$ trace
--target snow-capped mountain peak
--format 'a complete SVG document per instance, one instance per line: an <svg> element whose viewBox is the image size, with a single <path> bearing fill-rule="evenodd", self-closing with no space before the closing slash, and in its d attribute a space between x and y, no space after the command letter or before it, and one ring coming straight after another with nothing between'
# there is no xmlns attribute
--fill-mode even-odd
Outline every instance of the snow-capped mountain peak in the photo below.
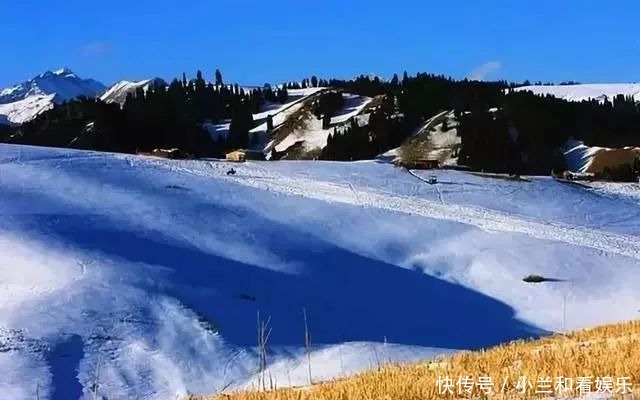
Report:
<svg viewBox="0 0 640 400"><path fill-rule="evenodd" d="M100 97L101 100L107 103L115 103L124 104L126 98L129 93L135 93L138 88L142 88L146 92L150 86L166 86L167 84L162 78L153 78L139 81L127 81L125 80L118 82L105 91Z"/></svg>
<svg viewBox="0 0 640 400"><path fill-rule="evenodd" d="M103 84L91 79L83 79L79 77L68 68L63 68L55 71L47 71L38 75L32 79L9 88L0 91L0 104L6 104L25 99L30 96L38 95L42 96L47 95L55 95L57 101L64 101L81 96L94 97L103 92L106 88Z"/></svg>
<svg viewBox="0 0 640 400"><path fill-rule="evenodd" d="M73 71L66 67L64 67L53 72L54 74L58 76L75 75L73 72Z"/></svg>
<svg viewBox="0 0 640 400"><path fill-rule="evenodd" d="M103 84L92 79L82 79L68 68L62 68L57 70L44 72L27 81L2 90L0 90L0 115L4 115L6 120L12 123L19 124L32 119L42 112L52 107L54 103L58 103L82 96L89 97L95 97L107 90Z"/></svg>

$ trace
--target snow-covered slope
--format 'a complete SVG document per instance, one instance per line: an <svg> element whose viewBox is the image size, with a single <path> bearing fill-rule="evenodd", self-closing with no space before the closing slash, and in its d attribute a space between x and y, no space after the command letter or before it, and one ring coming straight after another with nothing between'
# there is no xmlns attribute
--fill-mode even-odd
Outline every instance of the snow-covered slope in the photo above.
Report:
<svg viewBox="0 0 640 400"><path fill-rule="evenodd" d="M139 81L120 81L112 86L100 96L100 99L105 102L110 103L114 102L123 105L128 94L130 93L134 94L138 88L142 88L145 92L152 85L162 85L166 86L166 82L160 78L155 78Z"/></svg>
<svg viewBox="0 0 640 400"><path fill-rule="evenodd" d="M326 146L328 136L333 133L335 125L344 124L351 118L356 116L370 103L372 99L368 97L351 94L344 94L344 106L331 119L331 127L327 129L323 129L321 120L310 114L306 115L306 119L303 124L295 129L285 137L278 141L269 143L265 151L275 148L275 150L280 152L286 150L297 143L301 143L305 150L321 149Z"/></svg>
<svg viewBox="0 0 640 400"><path fill-rule="evenodd" d="M91 97L96 97L107 88L96 80L80 78L70 70L65 68L53 72L49 71L39 75L28 81L0 91L0 115L4 115L7 120L11 123L19 124L35 118L38 114L52 107L56 103L82 96Z"/></svg>
<svg viewBox="0 0 640 400"><path fill-rule="evenodd" d="M566 85L538 85L518 87L512 90L519 91L530 91L538 95L551 95L569 101L580 101L592 99L596 99L602 101L606 98L612 100L616 95L621 94L628 96L632 96L636 101L640 101L640 84L636 83L612 83L610 84L588 84Z"/></svg>
<svg viewBox="0 0 640 400"><path fill-rule="evenodd" d="M288 95L287 100L284 104L276 103L271 103L267 102L262 108L260 112L253 115L254 122L265 119L270 115L275 118L277 115L290 108L294 105L307 99L311 96L327 88L322 87L313 87L315 88L295 89L288 89Z"/></svg>
<svg viewBox="0 0 640 400"><path fill-rule="evenodd" d="M580 189L541 177L525 183L488 179L453 171L438 171L438 185L428 185L402 170L377 162L248 162L241 165L215 161L174 161L136 156L0 145L0 298L0 393L13 400L44 398L55 399L102 398L168 399L191 392L213 394L225 389L259 385L257 341L257 320L269 321L267 387L307 384L308 365L304 353L304 316L306 312L313 345L311 368L315 380L338 376L392 361L409 361L456 349L476 348L552 330L569 329L634 318L640 308L640 244L639 203L631 198ZM563 281L532 286L521 281L531 273ZM225 175L231 164L237 171L235 178Z"/></svg>
<svg viewBox="0 0 640 400"><path fill-rule="evenodd" d="M372 98L347 93L343 93L344 105L331 119L329 129L323 129L322 120L315 117L311 111L311 105L327 88L310 88L312 89L292 90L288 91L293 95L292 101L272 111L267 111L254 115L254 119L272 114L274 130L270 137L267 131L267 123L263 122L250 132L268 139L262 142L262 150L267 154L274 150L278 152L283 152L297 144L307 151L322 148L326 146L328 136L333 132L335 128L345 124L353 117L357 116L371 103ZM364 124L368 123L368 115L364 115L359 123Z"/></svg>
<svg viewBox="0 0 640 400"><path fill-rule="evenodd" d="M362 111L373 99L367 97L344 93L344 106L331 118L331 128L322 130L322 121L314 117L309 110L313 101L328 89L323 87L315 88L289 89L287 101L283 103L275 103L267 102L258 113L252 115L256 126L249 132L256 137L252 141L256 150L261 150L269 156L273 149L279 152L283 152L295 144L301 144L305 150L323 148L326 144L329 134L333 132L336 126L347 123L351 117L359 115ZM217 124L207 122L202 125L214 140L227 136L231 121L224 121ZM272 119L275 135L267 131L267 119L270 115ZM295 125L295 129L285 134L277 131L281 129L290 129L285 125ZM360 123L365 125L368 121L368 115L362 115Z"/></svg>
<svg viewBox="0 0 640 400"><path fill-rule="evenodd" d="M0 122L3 117L7 124L21 124L31 120L41 113L52 108L54 104L55 94L51 94L49 95L35 95L10 103L0 104Z"/></svg>
<svg viewBox="0 0 640 400"><path fill-rule="evenodd" d="M326 89L322 87L316 88L294 89L288 90L288 97L286 102L282 104L276 103L269 103L265 104L260 112L253 115L253 119L258 125L249 132L258 138L258 147L267 153L270 152L273 146L273 142L269 137L267 119L271 115L274 127L278 127L285 123L298 113L304 105L312 101L314 97Z"/></svg>
<svg viewBox="0 0 640 400"><path fill-rule="evenodd" d="M377 157L378 161L385 162L396 162L401 161L402 146L410 146L418 153L420 158L425 159L438 160L441 165L457 165L457 157L461 144L461 137L458 136L457 128L458 124L453 111L444 111L439 113L427 120L420 126L415 131L401 146L390 150L382 154Z"/></svg>
<svg viewBox="0 0 640 400"><path fill-rule="evenodd" d="M54 72L48 71L35 77L30 80L12 87L0 91L0 104L10 103L22 100L32 96L56 95L56 100L60 101L67 100L81 96L94 97L101 93L106 89L104 85L92 79L84 79L80 78L68 69L62 69Z"/></svg>

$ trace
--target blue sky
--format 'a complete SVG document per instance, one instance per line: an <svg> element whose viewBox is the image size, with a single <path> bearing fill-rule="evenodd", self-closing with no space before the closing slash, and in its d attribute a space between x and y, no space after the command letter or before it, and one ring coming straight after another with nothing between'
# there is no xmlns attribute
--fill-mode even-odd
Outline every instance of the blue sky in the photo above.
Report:
<svg viewBox="0 0 640 400"><path fill-rule="evenodd" d="M141 79L154 76L173 78L185 71L193 76L198 68L211 78L215 69L220 67L226 80L250 84L298 79L313 74L325 77L344 77L372 73L387 76L404 70L442 73L459 78L470 76L490 79L601 82L640 81L640 38L637 28L640 4L637 0L618 0L614 2L583 0L546 1L511 0L459 1L397 0L393 1L327 0L322 1L256 0L110 0L106 1L54 0L0 0L0 39L3 57L0 63L0 88L19 82L46 70L67 66L83 77L92 77L108 84L121 79Z"/></svg>

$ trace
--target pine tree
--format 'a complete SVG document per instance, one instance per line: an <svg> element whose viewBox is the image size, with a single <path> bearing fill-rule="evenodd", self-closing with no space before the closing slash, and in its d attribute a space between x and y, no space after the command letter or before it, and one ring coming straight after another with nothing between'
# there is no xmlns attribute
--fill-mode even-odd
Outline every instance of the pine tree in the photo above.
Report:
<svg viewBox="0 0 640 400"><path fill-rule="evenodd" d="M222 75L219 69L216 69L215 74L215 85L219 87L224 85Z"/></svg>
<svg viewBox="0 0 640 400"><path fill-rule="evenodd" d="M267 131L269 132L273 131L274 126L273 125L273 117L270 113L267 117L266 124L267 122Z"/></svg>
<svg viewBox="0 0 640 400"><path fill-rule="evenodd" d="M311 86L314 87L318 87L318 79L314 74L311 78Z"/></svg>
<svg viewBox="0 0 640 400"><path fill-rule="evenodd" d="M249 143L249 131L254 122L250 108L245 100L236 100L233 105L232 116L232 120L230 125L228 141L231 148L246 148Z"/></svg>
<svg viewBox="0 0 640 400"><path fill-rule="evenodd" d="M322 129L324 130L329 129L331 122L331 116L328 114L324 114L322 118Z"/></svg>
<svg viewBox="0 0 640 400"><path fill-rule="evenodd" d="M391 85L393 86L397 86L399 84L399 80L398 75L394 73L393 77L391 81Z"/></svg>

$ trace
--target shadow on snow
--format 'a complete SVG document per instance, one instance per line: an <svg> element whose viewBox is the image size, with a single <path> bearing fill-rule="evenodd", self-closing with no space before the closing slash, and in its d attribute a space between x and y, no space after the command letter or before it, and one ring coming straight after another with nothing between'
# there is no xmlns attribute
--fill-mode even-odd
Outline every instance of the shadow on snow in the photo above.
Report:
<svg viewBox="0 0 640 400"><path fill-rule="evenodd" d="M270 265L259 266L236 261L206 252L186 242L167 237L159 232L126 230L106 217L79 215L30 215L21 217L31 220L30 227L37 226L43 236L61 241L64 245L104 255L116 261L122 260L135 269L142 263L164 267L157 283L151 278L133 283L150 292L150 302L155 294L173 297L212 323L227 341L242 346L256 346L256 315L258 311L265 317L270 316L273 329L269 344L301 346L304 338L303 308L307 312L313 342L325 344L341 343L347 341L388 341L394 343L458 349L472 349L486 347L517 338L532 337L545 333L516 319L513 309L501 302L476 291L431 276L354 253L306 232L295 230L291 226L274 221L245 208L210 205L212 213L209 218L200 216L198 231L233 245L234 237L225 238L226 232L217 232L216 226L251 222L251 236L243 239L256 241L255 245L267 250L277 258L295 266L295 273L270 269ZM146 268L140 274L148 274L150 269Z"/></svg>

